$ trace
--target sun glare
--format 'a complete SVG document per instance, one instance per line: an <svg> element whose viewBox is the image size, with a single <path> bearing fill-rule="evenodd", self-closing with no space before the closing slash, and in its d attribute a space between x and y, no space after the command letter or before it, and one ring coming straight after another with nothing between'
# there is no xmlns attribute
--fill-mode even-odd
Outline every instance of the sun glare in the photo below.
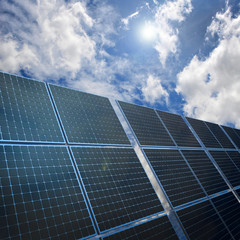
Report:
<svg viewBox="0 0 240 240"><path fill-rule="evenodd" d="M143 39L149 41L151 41L155 39L156 37L157 31L155 27L154 28L153 24L149 23L145 23L145 24L142 29L141 34Z"/></svg>

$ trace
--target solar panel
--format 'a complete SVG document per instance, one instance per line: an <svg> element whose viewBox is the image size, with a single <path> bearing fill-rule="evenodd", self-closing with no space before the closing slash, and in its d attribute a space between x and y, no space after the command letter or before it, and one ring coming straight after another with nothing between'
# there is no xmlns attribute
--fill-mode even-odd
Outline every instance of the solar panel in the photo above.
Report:
<svg viewBox="0 0 240 240"><path fill-rule="evenodd" d="M152 186L143 169L135 153L132 149L116 148L90 148L72 147L73 154L80 172L84 184L100 229L102 231L157 213L163 211L163 209Z"/></svg>
<svg viewBox="0 0 240 240"><path fill-rule="evenodd" d="M234 128L234 131L238 136L240 139L240 129L238 129Z"/></svg>
<svg viewBox="0 0 240 240"><path fill-rule="evenodd" d="M91 143L114 144L130 144L130 143L114 111L108 99L107 98L85 93L78 91L65 88L53 85L49 85L51 90L60 116L67 136L70 143Z"/></svg>
<svg viewBox="0 0 240 240"><path fill-rule="evenodd" d="M0 161L1 191L0 200L1 204L0 219L1 223L0 225L1 239L76 239L96 234L78 182L66 147L34 146L14 146L0 146Z"/></svg>
<svg viewBox="0 0 240 240"><path fill-rule="evenodd" d="M169 135L164 127L153 109L148 108L123 102L119 102L120 105L127 119L131 126L141 145L147 145L170 146L174 146L174 144L171 139Z"/></svg>
<svg viewBox="0 0 240 240"><path fill-rule="evenodd" d="M158 239L171 240L178 239L178 238L169 221L167 217L168 216L164 216L151 221L150 221L126 230L122 231L110 236L104 238L104 240L160 240Z"/></svg>
<svg viewBox="0 0 240 240"><path fill-rule="evenodd" d="M223 128L235 144L239 149L240 147L240 138L236 132L235 133L234 129L229 127L223 126Z"/></svg>
<svg viewBox="0 0 240 240"><path fill-rule="evenodd" d="M213 199L212 200L213 203L220 215L223 220L228 228L235 239L240 239L240 205L238 201L232 193L230 193L232 192L228 193Z"/></svg>
<svg viewBox="0 0 240 240"><path fill-rule="evenodd" d="M227 151L228 156L229 156L234 163L238 168L239 170L240 168L240 153L236 151Z"/></svg>
<svg viewBox="0 0 240 240"><path fill-rule="evenodd" d="M184 209L177 212L178 215L190 239L194 239L195 240L199 239L203 239L214 240L212 239L221 240L226 240L233 239L229 233L224 224L219 217L217 213L209 201L204 202L200 203Z"/></svg>
<svg viewBox="0 0 240 240"><path fill-rule="evenodd" d="M198 142L184 121L180 115L173 114L165 112L159 111L157 111L157 112L163 121L168 130L177 144L178 146L193 147L200 147L199 143Z"/></svg>
<svg viewBox="0 0 240 240"><path fill-rule="evenodd" d="M196 179L189 168L179 152L180 151L171 150L147 149L144 150L150 162L164 189L173 205L173 206L177 206L200 198L205 197L205 195L201 188Z"/></svg>
<svg viewBox="0 0 240 240"><path fill-rule="evenodd" d="M220 127L219 126L219 125L213 123L207 122L205 122L206 124L222 146L224 148L234 148L233 144L231 142Z"/></svg>
<svg viewBox="0 0 240 240"><path fill-rule="evenodd" d="M205 146L209 148L221 148L221 146L213 135L207 127L204 121L199 120L190 118L187 117L188 122L190 123L194 130L197 134Z"/></svg>
<svg viewBox="0 0 240 240"><path fill-rule="evenodd" d="M236 189L238 190L234 190L237 192L239 198L240 196L240 189Z"/></svg>
<svg viewBox="0 0 240 240"><path fill-rule="evenodd" d="M210 153L221 169L224 174L227 178L233 187L240 185L240 172L239 170L229 157L226 152L222 151L210 151Z"/></svg>
<svg viewBox="0 0 240 240"><path fill-rule="evenodd" d="M183 154L194 171L200 182L206 191L208 195L209 195L228 189L228 187L223 179L213 164L204 151L203 151L185 150L187 151L182 151Z"/></svg>
<svg viewBox="0 0 240 240"><path fill-rule="evenodd" d="M0 140L21 141L56 142L63 142L63 138L55 115L44 83L3 73L0 72Z"/></svg>

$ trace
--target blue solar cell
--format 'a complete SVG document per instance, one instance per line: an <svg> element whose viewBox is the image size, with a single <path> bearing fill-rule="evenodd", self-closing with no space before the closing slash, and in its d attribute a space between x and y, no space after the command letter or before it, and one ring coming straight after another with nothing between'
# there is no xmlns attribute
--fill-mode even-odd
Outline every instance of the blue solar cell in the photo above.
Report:
<svg viewBox="0 0 240 240"><path fill-rule="evenodd" d="M53 85L49 85L60 116L63 125L67 136L70 143L91 143L114 144L130 144L130 143L109 101L107 98L85 93L78 91L65 88Z"/></svg>
<svg viewBox="0 0 240 240"><path fill-rule="evenodd" d="M237 167L233 162L227 153L223 151L210 151L210 152L212 156L219 166L224 174L227 178L233 187L240 185L240 171Z"/></svg>
<svg viewBox="0 0 240 240"><path fill-rule="evenodd" d="M238 168L240 171L240 153L236 151L228 151L226 152L231 159Z"/></svg>
<svg viewBox="0 0 240 240"><path fill-rule="evenodd" d="M182 151L183 154L198 178L200 182L206 191L209 195L222 191L229 189L227 185L213 164L204 151L185 150L187 151Z"/></svg>
<svg viewBox="0 0 240 240"><path fill-rule="evenodd" d="M234 131L238 136L240 139L240 129L233 128L235 129L233 129Z"/></svg>
<svg viewBox="0 0 240 240"><path fill-rule="evenodd" d="M232 193L231 192L218 197L217 197L213 199L212 200L213 203L227 227L228 228L235 239L240 239L240 205L238 201Z"/></svg>
<svg viewBox="0 0 240 240"><path fill-rule="evenodd" d="M0 199L1 206L0 217L0 227L1 239L77 239L96 234L77 179L66 147L34 146L0 146L0 174L1 178L0 191L1 192Z"/></svg>
<svg viewBox="0 0 240 240"><path fill-rule="evenodd" d="M198 142L180 115L173 114L165 112L159 111L157 111L157 112L175 141L176 142L178 146L193 147L200 147L199 143Z"/></svg>
<svg viewBox="0 0 240 240"><path fill-rule="evenodd" d="M154 170L170 200L174 206L180 205L200 198L205 197L205 195L201 187L192 173L190 169L181 155L178 150L171 150L149 149L144 150Z"/></svg>
<svg viewBox="0 0 240 240"><path fill-rule="evenodd" d="M239 149L240 147L240 136L238 136L238 134L234 129L229 127L223 126L224 131L225 130L228 135L232 140Z"/></svg>
<svg viewBox="0 0 240 240"><path fill-rule="evenodd" d="M166 215L165 217L158 218L154 220L148 222L120 232L104 238L104 240L160 240L158 239L171 240L178 239L178 238L169 221Z"/></svg>
<svg viewBox="0 0 240 240"><path fill-rule="evenodd" d="M188 122L190 123L194 130L197 134L203 143L207 148L222 148L222 147L214 136L208 128L205 122L200 120L189 118L187 117Z"/></svg>
<svg viewBox="0 0 240 240"><path fill-rule="evenodd" d="M232 239L232 237L219 217L217 213L209 201L203 202L184 209L178 211L177 213L190 239L203 240L228 240Z"/></svg>
<svg viewBox="0 0 240 240"><path fill-rule="evenodd" d="M0 140L22 141L53 142L62 142L64 141L55 115L44 83L3 73L0 72Z"/></svg>
<svg viewBox="0 0 240 240"><path fill-rule="evenodd" d="M219 125L213 123L205 122L206 124L217 139L220 144L221 144L223 148L234 148L233 144L231 142L220 127Z"/></svg>
<svg viewBox="0 0 240 240"><path fill-rule="evenodd" d="M132 149L116 148L92 148L72 147L73 154L80 172L84 184L100 229L102 231L157 213L163 211L161 204L135 153Z"/></svg>
<svg viewBox="0 0 240 240"><path fill-rule="evenodd" d="M153 109L148 108L123 102L119 102L120 105L127 119L131 126L141 145L148 145L169 146L173 146L175 145L171 139L169 135L159 119L157 115Z"/></svg>

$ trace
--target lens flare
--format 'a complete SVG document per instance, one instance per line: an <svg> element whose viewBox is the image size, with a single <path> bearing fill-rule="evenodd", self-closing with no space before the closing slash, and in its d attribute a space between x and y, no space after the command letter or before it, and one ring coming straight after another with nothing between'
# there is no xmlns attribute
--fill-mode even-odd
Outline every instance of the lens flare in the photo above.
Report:
<svg viewBox="0 0 240 240"><path fill-rule="evenodd" d="M146 23L145 24L141 32L141 34L144 40L151 41L153 41L156 37L157 33L157 29L154 26L154 25L148 22Z"/></svg>

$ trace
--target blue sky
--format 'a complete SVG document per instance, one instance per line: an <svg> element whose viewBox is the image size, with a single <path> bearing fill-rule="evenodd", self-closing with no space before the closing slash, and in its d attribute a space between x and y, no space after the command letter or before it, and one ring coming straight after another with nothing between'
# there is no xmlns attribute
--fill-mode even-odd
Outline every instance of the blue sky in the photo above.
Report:
<svg viewBox="0 0 240 240"><path fill-rule="evenodd" d="M240 21L240 4L238 0L213 0L209 1L195 0L180 0L164 1L150 0L146 1L134 0L110 0L56 1L38 0L34 1L26 0L18 1L0 0L0 70L66 86L84 91L156 108L226 125L230 125L240 128Z"/></svg>

